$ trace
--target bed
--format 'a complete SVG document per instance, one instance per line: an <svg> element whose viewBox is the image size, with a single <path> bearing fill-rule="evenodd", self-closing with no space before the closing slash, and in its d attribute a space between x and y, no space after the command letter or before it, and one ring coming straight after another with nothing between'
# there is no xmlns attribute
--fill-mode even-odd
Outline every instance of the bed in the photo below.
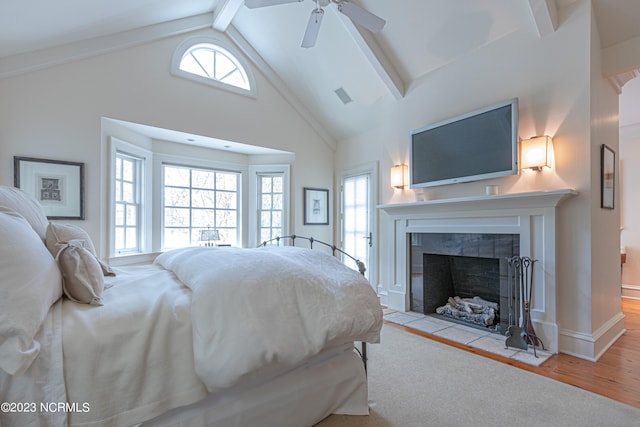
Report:
<svg viewBox="0 0 640 427"><path fill-rule="evenodd" d="M354 343L378 343L383 314L375 292L360 273L343 265L337 258L321 251L289 246L269 246L255 249L195 247L164 252L150 265L112 268L98 260L88 234L75 225L49 224L36 201L18 189L0 186L0 351L0 427L23 426L239 426L264 425L311 426L332 413L366 415L368 411L366 371L360 354L354 350Z"/></svg>

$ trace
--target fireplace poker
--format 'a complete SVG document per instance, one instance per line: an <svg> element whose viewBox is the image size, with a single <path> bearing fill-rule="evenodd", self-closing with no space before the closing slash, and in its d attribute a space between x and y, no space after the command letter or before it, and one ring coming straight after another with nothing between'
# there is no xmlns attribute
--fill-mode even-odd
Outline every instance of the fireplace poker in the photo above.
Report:
<svg viewBox="0 0 640 427"><path fill-rule="evenodd" d="M511 318L512 312L515 317L517 322L523 313L523 307L514 308L523 301L523 282L521 257L515 256L508 260L509 270L509 278L510 282L507 289L513 291L513 297L518 298L518 304L514 304L511 297L508 299L511 305L509 315L510 319L509 321L510 325L507 330L505 343L506 347L513 347L527 350L528 348L525 330L522 327L521 323L519 327Z"/></svg>

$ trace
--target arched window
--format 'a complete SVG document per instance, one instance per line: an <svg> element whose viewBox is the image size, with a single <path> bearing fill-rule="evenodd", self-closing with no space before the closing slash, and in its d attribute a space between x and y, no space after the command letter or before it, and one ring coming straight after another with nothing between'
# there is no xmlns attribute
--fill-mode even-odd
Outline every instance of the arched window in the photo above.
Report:
<svg viewBox="0 0 640 427"><path fill-rule="evenodd" d="M248 69L230 47L223 47L219 41L208 38L191 38L182 43L175 52L172 67L172 72L177 75L236 92L247 94L254 94L255 90L252 77Z"/></svg>

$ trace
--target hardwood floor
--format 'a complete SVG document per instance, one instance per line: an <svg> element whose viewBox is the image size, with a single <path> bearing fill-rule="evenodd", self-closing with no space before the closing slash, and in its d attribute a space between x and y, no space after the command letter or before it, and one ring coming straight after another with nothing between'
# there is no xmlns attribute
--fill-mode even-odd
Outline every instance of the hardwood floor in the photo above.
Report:
<svg viewBox="0 0 640 427"><path fill-rule="evenodd" d="M622 299L622 310L625 315L625 325L626 331L602 357L596 363L563 354L555 355L538 367L532 366L461 344L444 339L437 336L396 324L385 322L389 326L394 327L466 350L541 375L602 395L640 409L640 300Z"/></svg>

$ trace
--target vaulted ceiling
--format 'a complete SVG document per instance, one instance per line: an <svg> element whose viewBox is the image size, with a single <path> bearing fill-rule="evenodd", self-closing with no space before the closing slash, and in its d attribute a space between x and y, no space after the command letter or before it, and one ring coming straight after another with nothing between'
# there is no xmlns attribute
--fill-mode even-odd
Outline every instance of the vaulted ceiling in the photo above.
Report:
<svg viewBox="0 0 640 427"><path fill-rule="evenodd" d="M372 116L387 111L415 85L445 65L491 44L514 31L524 29L543 36L557 27L557 10L576 0L351 0L356 4L385 19L387 23L381 32L374 34L354 24L332 4L325 7L324 17L315 48L303 49L300 45L314 1L310 0L249 10L242 0L106 0L23 0L4 3L0 15L0 77L9 76L79 57L137 44L157 38L208 27L223 31L243 49L261 61L261 68L291 99L330 144L365 130ZM593 0L597 23L604 49L640 36L640 2L629 0ZM624 119L640 122L640 107L629 101ZM334 92L343 89L354 101L345 105Z"/></svg>

